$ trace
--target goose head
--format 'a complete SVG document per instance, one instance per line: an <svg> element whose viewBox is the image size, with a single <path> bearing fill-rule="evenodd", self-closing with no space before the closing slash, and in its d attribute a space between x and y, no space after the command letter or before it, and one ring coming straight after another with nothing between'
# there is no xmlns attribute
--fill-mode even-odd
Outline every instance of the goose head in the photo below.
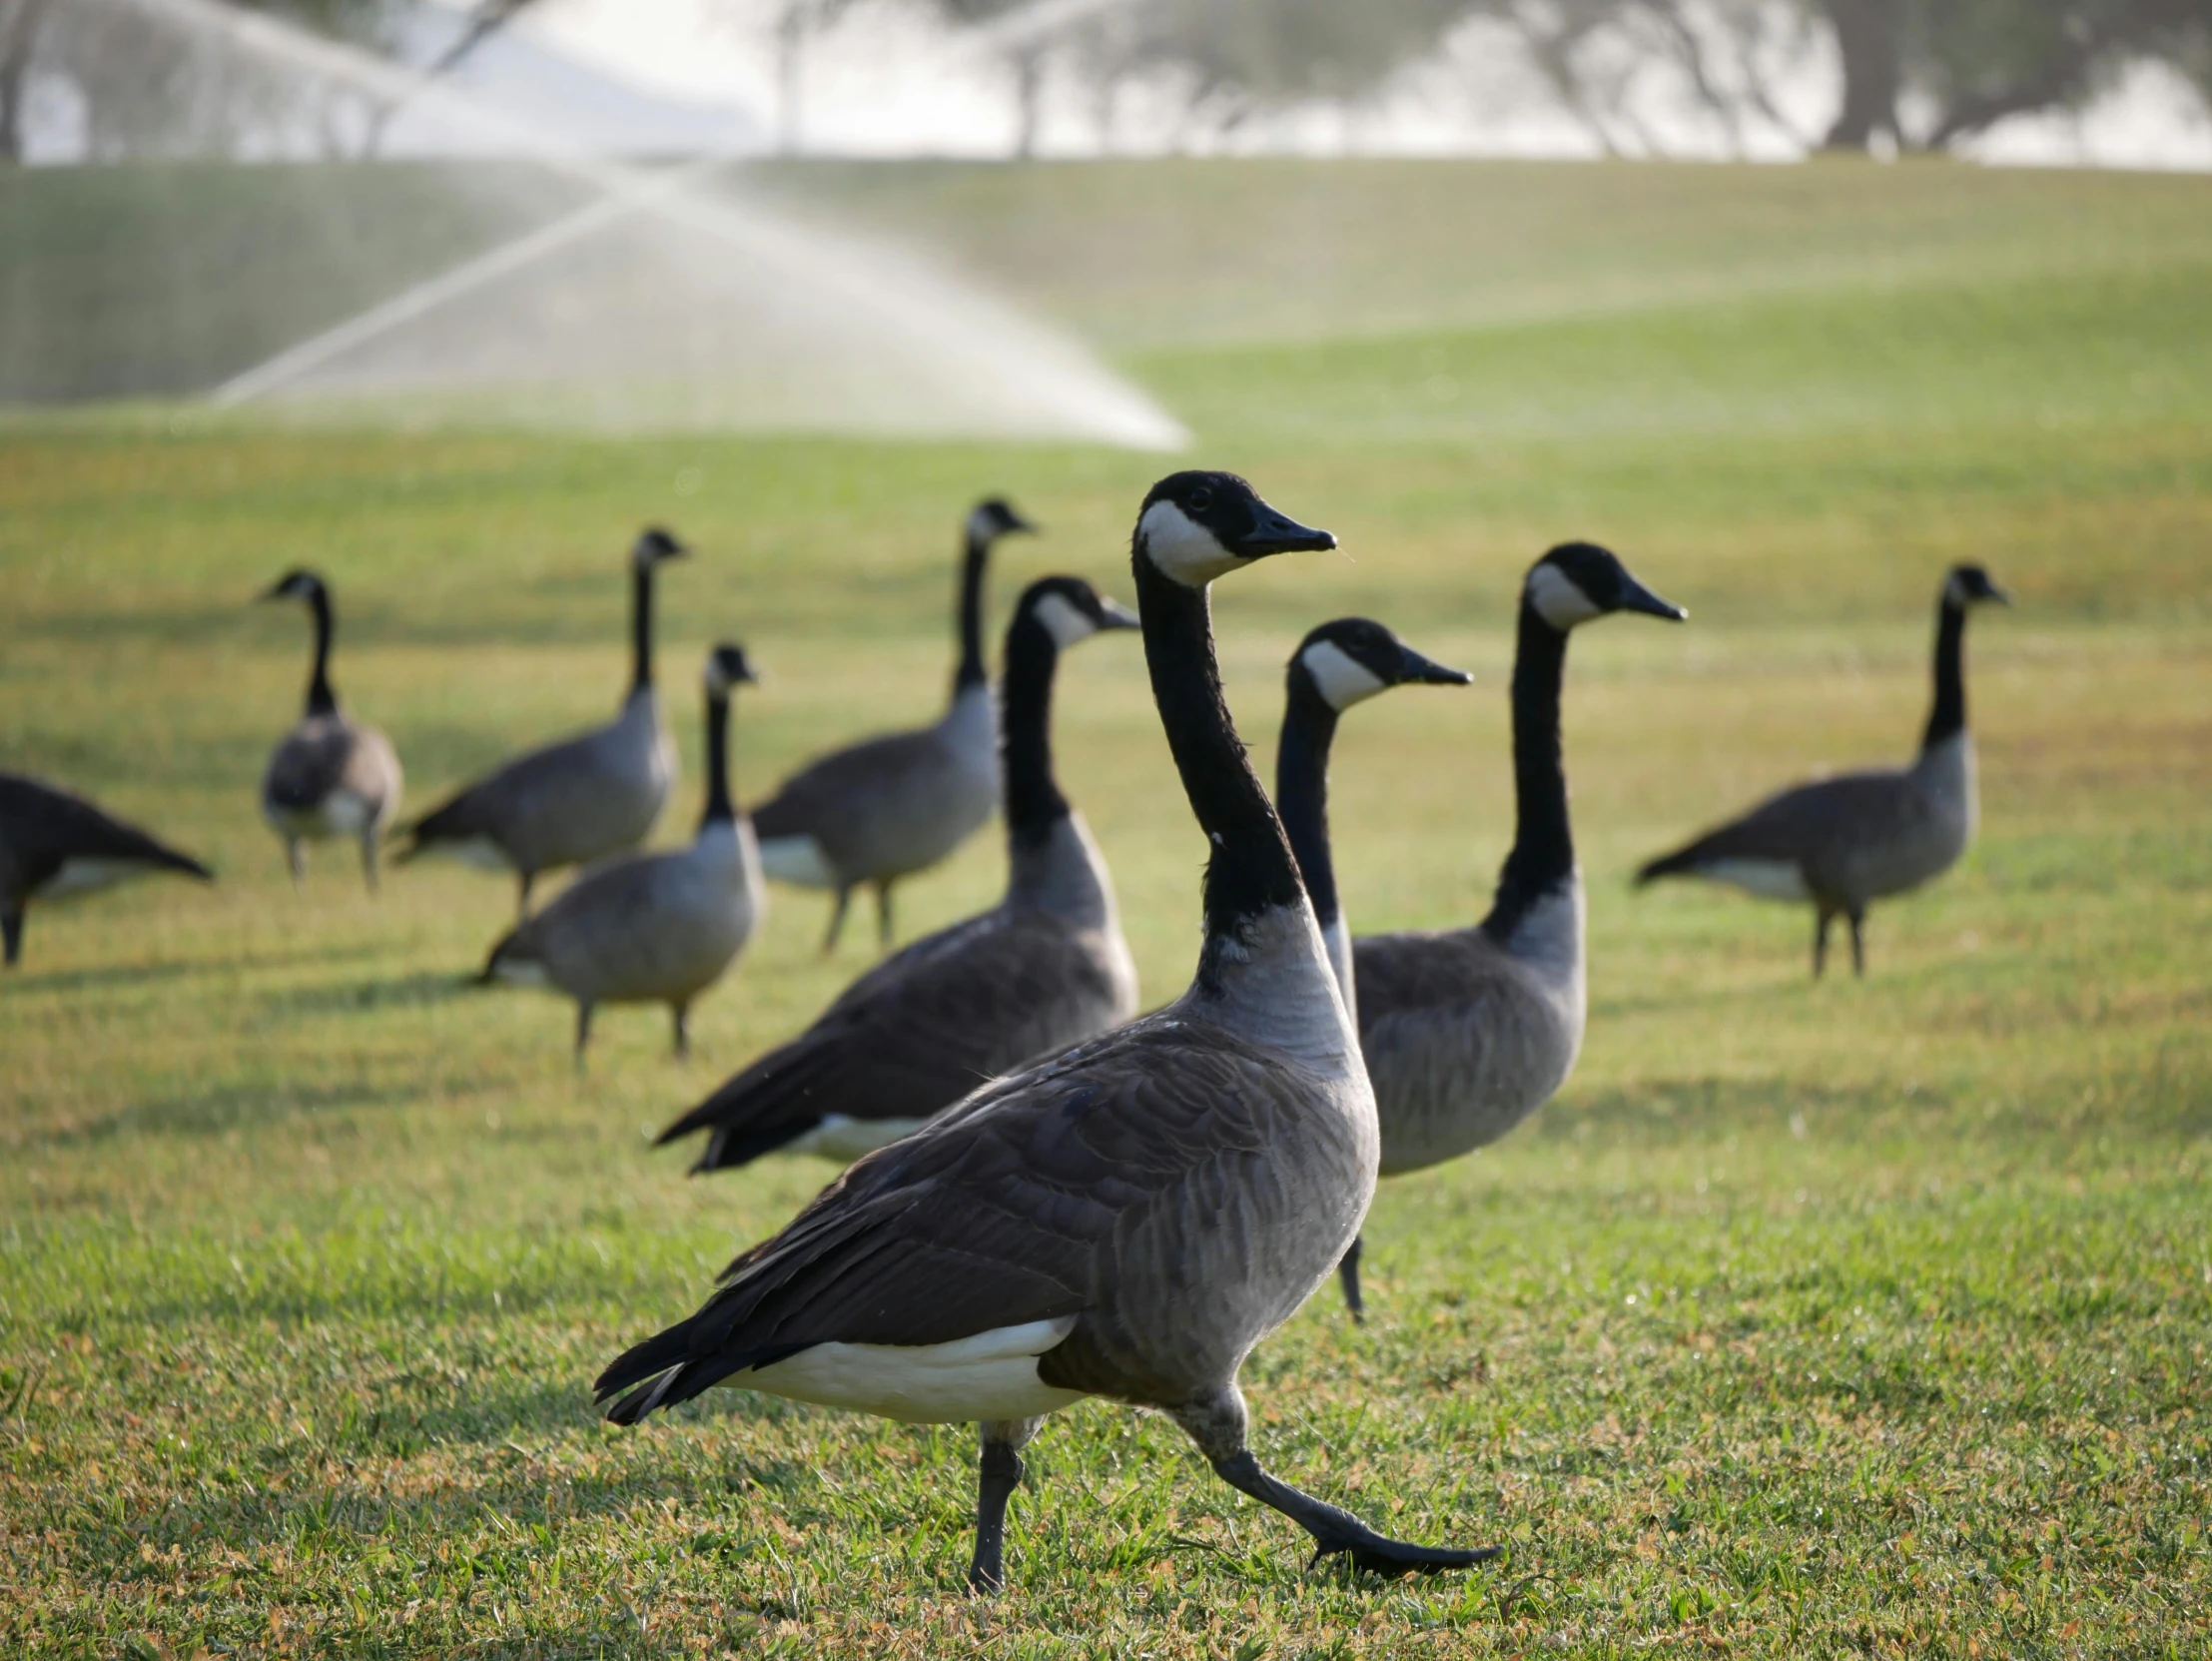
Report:
<svg viewBox="0 0 2212 1661"><path fill-rule="evenodd" d="M1336 539L1331 532L1302 525L1271 507L1238 475L1223 471L1190 470L1172 474L1155 483L1146 497L1134 531L1137 551L1163 575L1185 587L1200 588L1220 576L1274 553L1335 548Z"/></svg>
<svg viewBox="0 0 2212 1661"><path fill-rule="evenodd" d="M1136 629L1141 626L1137 614L1097 590L1086 578L1070 575L1055 575L1036 580L1024 592L1017 607L1017 615L1033 618L1048 631L1058 649L1063 651L1102 630Z"/></svg>
<svg viewBox="0 0 2212 1661"><path fill-rule="evenodd" d="M704 680L710 696L725 697L736 684L758 684L758 677L741 645L733 642L722 642L712 647L705 662Z"/></svg>
<svg viewBox="0 0 2212 1661"><path fill-rule="evenodd" d="M1956 609L1965 610L1978 603L2011 604L2011 595L1991 579L1984 567L1975 563L1961 563L1953 566L1947 574L1943 592L1943 603Z"/></svg>
<svg viewBox="0 0 2212 1661"><path fill-rule="evenodd" d="M304 567L296 567L288 572L269 588L256 597L261 600L298 599L311 603L319 596L328 597L328 587L318 573Z"/></svg>
<svg viewBox="0 0 2212 1661"><path fill-rule="evenodd" d="M1321 624L1309 632L1292 656L1290 672L1293 679L1302 676L1329 707L1339 713L1393 685L1414 684L1468 685L1473 678L1467 672L1441 665L1403 643L1387 626L1363 617L1343 617Z"/></svg>
<svg viewBox="0 0 2212 1661"><path fill-rule="evenodd" d="M968 537L975 543L987 544L1010 533L1036 533L1039 527L1020 513L1005 498L994 496L982 500L972 509L967 526Z"/></svg>
<svg viewBox="0 0 2212 1661"><path fill-rule="evenodd" d="M662 562L687 556L690 550L666 529L656 526L649 526L640 533L633 545L631 555L633 567L640 571L649 571Z"/></svg>
<svg viewBox="0 0 2212 1661"><path fill-rule="evenodd" d="M1531 566L1524 585L1525 601L1544 622L1563 634L1585 621L1627 610L1674 621L1686 620L1687 610L1658 596L1635 578L1613 552L1593 543L1578 541L1556 545Z"/></svg>

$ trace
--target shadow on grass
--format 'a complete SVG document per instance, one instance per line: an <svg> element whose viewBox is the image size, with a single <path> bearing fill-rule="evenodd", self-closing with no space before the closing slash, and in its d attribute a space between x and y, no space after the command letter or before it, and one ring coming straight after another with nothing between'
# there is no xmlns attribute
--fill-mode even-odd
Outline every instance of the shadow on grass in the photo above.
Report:
<svg viewBox="0 0 2212 1661"><path fill-rule="evenodd" d="M50 972L26 971L13 978L13 984L25 994L67 993L112 989L165 982L191 975L219 975L230 977L248 973L359 961L381 955L388 949L375 944L329 946L313 950L183 959Z"/></svg>
<svg viewBox="0 0 2212 1661"><path fill-rule="evenodd" d="M376 978L337 985L290 988L265 995L264 1008L272 1016L367 1014L404 1008L427 1008L479 991L474 972L432 971L387 978Z"/></svg>
<svg viewBox="0 0 2212 1661"><path fill-rule="evenodd" d="M138 1103L112 1113L56 1127L44 1135L28 1138L56 1148L97 1144L124 1135L159 1135L209 1137L271 1124L300 1115L369 1107L401 1107L405 1100L399 1092L373 1090L358 1084L326 1087L242 1084L210 1087Z"/></svg>

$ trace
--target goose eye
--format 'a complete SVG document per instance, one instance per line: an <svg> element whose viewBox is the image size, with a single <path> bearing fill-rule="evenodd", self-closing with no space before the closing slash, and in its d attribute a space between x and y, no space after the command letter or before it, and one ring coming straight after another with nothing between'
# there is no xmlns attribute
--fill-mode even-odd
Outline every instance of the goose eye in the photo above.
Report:
<svg viewBox="0 0 2212 1661"><path fill-rule="evenodd" d="M1200 485L1191 491L1188 500L1190 507L1201 512L1210 507L1212 500L1212 492L1210 487Z"/></svg>

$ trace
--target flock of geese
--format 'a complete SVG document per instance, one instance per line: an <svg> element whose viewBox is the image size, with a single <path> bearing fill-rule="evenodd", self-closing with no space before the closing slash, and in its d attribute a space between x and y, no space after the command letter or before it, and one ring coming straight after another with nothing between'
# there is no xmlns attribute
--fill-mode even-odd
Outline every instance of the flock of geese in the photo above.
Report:
<svg viewBox="0 0 2212 1661"><path fill-rule="evenodd" d="M740 954L763 914L768 878L834 892L833 946L855 888L874 887L887 943L894 883L939 861L1003 806L1010 871L1001 903L880 960L799 1035L755 1060L663 1131L662 1144L704 1135L694 1171L727 1170L781 1149L852 1162L785 1230L737 1257L699 1310L615 1358L595 1383L610 1418L628 1424L722 1382L908 1421L982 1425L972 1587L1002 1584L1006 1506L1044 1416L1090 1394L1163 1411L1181 1425L1223 1480L1303 1527L1317 1550L1385 1575L1468 1566L1496 1553L1396 1541L1266 1471L1251 1450L1237 1374L1250 1349L1336 1271L1353 1318L1360 1316L1359 1232L1379 1177L1432 1167L1503 1137L1558 1091L1577 1059L1585 1028L1584 909L1561 750L1560 695L1570 633L1612 613L1683 619L1602 546L1570 541L1541 556L1522 581L1511 701L1517 828L1489 913L1471 927L1355 937L1338 898L1326 824L1328 755L1342 714L1393 686L1467 684L1372 620L1345 617L1314 628L1290 654L1273 799L1252 768L1221 695L1209 584L1271 556L1335 546L1225 472L1183 471L1151 487L1132 532L1133 613L1077 576L1033 581L1014 608L995 694L982 651L983 586L992 544L1030 525L1002 500L982 502L966 525L954 694L942 720L823 756L748 815L732 799L728 755L732 697L755 677L742 647L716 644L705 663L707 808L689 846L639 855L676 772L651 677L654 574L684 548L652 529L631 550L633 680L613 723L511 760L403 829L399 861L435 850L515 874L520 917L490 953L482 978L554 987L574 1002L579 1063L599 1004L664 1003L682 1051L688 1007ZM1914 763L1800 785L1644 867L1639 881L1690 874L1815 907L1815 974L1835 916L1847 918L1859 972L1866 906L1924 883L1958 859L1975 827L1975 782L1961 671L1966 611L2006 597L1978 566L1959 565L1940 589L1932 710ZM1051 702L1059 656L1094 634L1139 632L1154 699L1190 809L1207 840L1199 962L1182 995L1145 1016L1106 862L1054 775ZM371 887L402 784L393 746L343 711L329 676L334 620L329 586L295 570L268 592L311 608L316 649L304 714L270 758L261 803L298 879L307 840L353 839ZM201 864L55 787L0 773L0 915L16 962L27 903L146 870L209 876ZM572 864L586 867L551 903L528 911L536 876Z"/></svg>

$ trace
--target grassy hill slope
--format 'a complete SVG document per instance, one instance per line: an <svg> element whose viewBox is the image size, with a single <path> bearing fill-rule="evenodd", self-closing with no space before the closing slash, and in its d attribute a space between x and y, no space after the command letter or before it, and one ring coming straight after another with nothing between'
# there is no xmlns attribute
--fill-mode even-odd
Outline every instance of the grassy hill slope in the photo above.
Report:
<svg viewBox="0 0 2212 1661"><path fill-rule="evenodd" d="M667 580L662 670L689 772L662 839L684 835L699 798L695 672L707 641L737 635L772 677L737 716L741 797L826 743L927 711L944 692L955 524L976 493L1003 488L1048 529L1006 550L993 615L1036 573L1078 568L1125 597L1127 520L1161 459L1071 447L287 430L193 420L21 416L0 433L0 764L69 780L214 859L217 889L162 884L33 913L25 966L0 984L0 1645L9 1654L1346 1656L1565 1654L2191 1655L2212 1642L2212 653L2206 181L1824 165L1790 170L1223 163L1086 168L803 168L756 184L918 236L1095 336L1286 509L1336 529L1343 553L1262 565L1216 596L1233 707L1264 764L1287 650L1313 620L1356 608L1479 676L1476 688L1385 697L1345 720L1331 806L1346 906L1362 929L1471 920L1511 835L1504 692L1517 573L1552 539L1595 535L1694 615L1680 630L1619 618L1575 641L1566 740L1590 910L1591 1032L1575 1079L1530 1126L1480 1157L1384 1187L1368 1223L1371 1323L1351 1328L1327 1287L1246 1369L1262 1450L1282 1471L1413 1536L1508 1544L1500 1570L1394 1587L1304 1569L1299 1541L1211 1480L1171 1427L1094 1403L1049 1424L1013 1512L1010 1596L986 1609L962 1594L971 1433L876 1424L730 1392L623 1435L593 1422L584 1385L614 1348L692 1306L735 1247L778 1227L830 1172L799 1160L696 1183L642 1137L819 1008L868 956L817 957L822 901L782 891L763 938L695 1016L696 1061L674 1067L657 1013L611 1011L579 1080L556 1002L463 986L511 905L507 886L448 866L394 872L373 903L334 852L295 896L252 800L306 676L305 622L249 597L288 564L317 563L338 588L340 692L398 742L416 805L517 745L603 715L620 689L621 549L641 521L668 520L701 550ZM1982 558L2021 602L1976 620L1968 652L1985 827L1961 870L1874 915L1866 981L1806 979L1806 916L1695 888L1629 895L1636 859L1792 775L1907 753L1924 710L1929 611L1943 564ZM1062 777L1111 859L1148 1000L1188 978L1201 848L1168 767L1133 642L1104 638L1071 657L1057 710ZM989 903L1004 867L988 836L904 896L908 934Z"/></svg>

